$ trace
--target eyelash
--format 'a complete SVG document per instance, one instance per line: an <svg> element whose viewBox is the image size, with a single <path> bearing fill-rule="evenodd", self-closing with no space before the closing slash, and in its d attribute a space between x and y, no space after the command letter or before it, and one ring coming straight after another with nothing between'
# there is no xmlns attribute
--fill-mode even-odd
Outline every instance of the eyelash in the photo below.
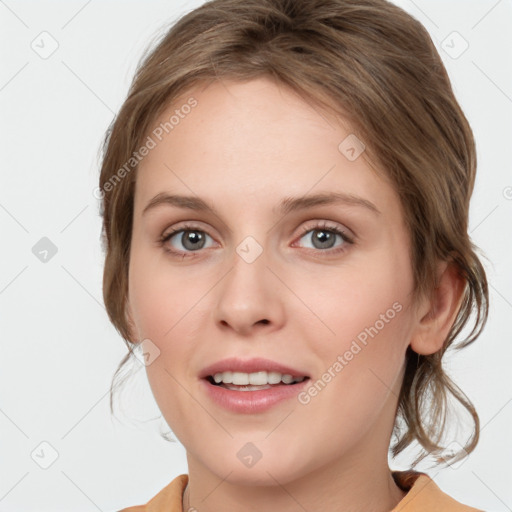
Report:
<svg viewBox="0 0 512 512"><path fill-rule="evenodd" d="M325 250L317 249L309 249L323 253L328 253L328 255L334 255L346 251L345 244L353 245L355 240L337 226L331 226L324 222L303 228L302 232L298 239L300 240L306 234L313 231L326 231L340 236L345 243L340 247L336 249L329 249ZM159 240L159 245L168 253L172 256L182 256L183 259L187 257L194 257L194 253L199 251L192 251L184 252L171 249L165 244L177 233L191 231L196 231L207 234L205 231L194 225L185 224L177 229L173 229L166 234L163 234Z"/></svg>

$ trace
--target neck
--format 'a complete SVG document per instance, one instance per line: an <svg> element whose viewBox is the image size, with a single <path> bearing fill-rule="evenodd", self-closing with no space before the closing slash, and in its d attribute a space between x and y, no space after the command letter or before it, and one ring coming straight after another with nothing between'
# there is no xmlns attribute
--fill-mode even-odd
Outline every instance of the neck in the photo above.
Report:
<svg viewBox="0 0 512 512"><path fill-rule="evenodd" d="M278 510L282 512L293 512L318 509L343 511L390 512L406 494L395 483L386 460L367 460L348 456L343 459L344 465L337 461L294 480L283 483L272 477L271 482L257 485L245 485L230 481L229 476L220 478L196 465L194 459L189 456L189 482L184 494L183 511L188 512L196 510L203 512L238 512L242 509L251 512L268 512Z"/></svg>

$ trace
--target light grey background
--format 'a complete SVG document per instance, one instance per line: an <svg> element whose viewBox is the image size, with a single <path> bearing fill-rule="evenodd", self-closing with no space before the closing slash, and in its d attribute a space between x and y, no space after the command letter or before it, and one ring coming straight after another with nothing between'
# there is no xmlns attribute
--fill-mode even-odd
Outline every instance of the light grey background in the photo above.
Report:
<svg viewBox="0 0 512 512"><path fill-rule="evenodd" d="M177 442L168 444L158 434L166 428L151 394L142 365L136 365L115 418L110 415L108 393L112 375L126 349L123 342L109 322L102 301L102 263L99 204L93 193L99 176L98 152L105 130L122 103L140 56L153 37L184 13L203 3L199 1L30 1L0 0L1 64L0 68L1 148L0 227L1 238L0 305L0 511L110 511L145 502L179 474L187 472L184 448ZM470 234L485 253L491 296L490 320L484 333L474 345L446 361L453 377L476 405L483 427L478 447L463 464L455 468L426 470L446 493L472 506L500 512L512 510L512 383L510 378L512 294L512 176L509 157L512 138L512 2L508 0L453 1L402 0L395 2L420 20L427 27L445 62L457 96L473 128L478 148L478 177L470 214ZM34 253L49 248L36 245L46 236L58 250L54 256L49 252L44 263ZM406 454L390 464L395 469L409 468L410 456Z"/></svg>

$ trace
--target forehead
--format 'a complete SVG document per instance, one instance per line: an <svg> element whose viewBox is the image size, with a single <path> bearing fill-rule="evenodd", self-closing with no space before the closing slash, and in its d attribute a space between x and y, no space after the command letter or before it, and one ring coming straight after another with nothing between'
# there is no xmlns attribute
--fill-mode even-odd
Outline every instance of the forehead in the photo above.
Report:
<svg viewBox="0 0 512 512"><path fill-rule="evenodd" d="M137 177L136 209L140 211L150 198L165 190L211 197L214 202L226 198L230 190L232 199L241 207L262 204L260 200L328 190L333 190L372 197L381 203L386 201L386 194L394 194L374 171L362 152L357 159L347 158L347 145L354 145L357 152L361 150L348 122L335 113L331 115L284 86L264 77L246 82L219 81L193 88L169 105L156 121L149 135L154 140L155 146L138 166Z"/></svg>

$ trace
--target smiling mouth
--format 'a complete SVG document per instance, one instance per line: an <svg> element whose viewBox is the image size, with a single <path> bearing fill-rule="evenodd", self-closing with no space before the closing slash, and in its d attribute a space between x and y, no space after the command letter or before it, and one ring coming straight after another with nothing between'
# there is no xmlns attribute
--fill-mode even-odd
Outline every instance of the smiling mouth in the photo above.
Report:
<svg viewBox="0 0 512 512"><path fill-rule="evenodd" d="M309 376L293 376L289 374L282 374L279 372L270 371L272 372L262 371L250 373L226 371L207 376L206 379L212 385L235 391L258 391L283 386L292 386L309 379Z"/></svg>

